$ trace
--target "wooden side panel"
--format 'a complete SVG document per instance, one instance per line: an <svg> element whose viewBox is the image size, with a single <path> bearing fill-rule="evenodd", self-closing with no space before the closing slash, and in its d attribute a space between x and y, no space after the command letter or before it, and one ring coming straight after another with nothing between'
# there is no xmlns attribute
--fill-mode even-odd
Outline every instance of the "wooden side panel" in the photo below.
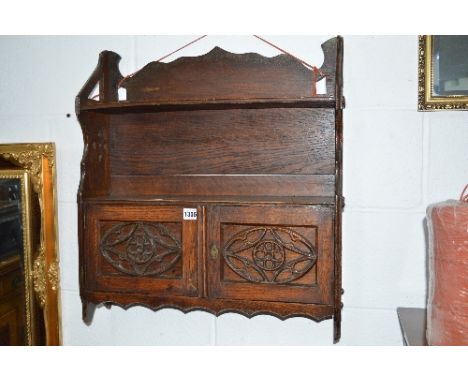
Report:
<svg viewBox="0 0 468 382"><path fill-rule="evenodd" d="M82 128L84 144L83 155L81 162L81 176L78 194L78 199L89 196L100 196L107 195L109 191L110 172L109 169L109 154L108 117L104 114L84 112L79 115L79 120Z"/></svg>

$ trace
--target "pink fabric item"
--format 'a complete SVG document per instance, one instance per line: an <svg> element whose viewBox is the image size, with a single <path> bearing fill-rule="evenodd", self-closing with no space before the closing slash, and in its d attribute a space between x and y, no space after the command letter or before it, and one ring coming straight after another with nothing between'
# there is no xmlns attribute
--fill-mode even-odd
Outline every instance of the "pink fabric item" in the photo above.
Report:
<svg viewBox="0 0 468 382"><path fill-rule="evenodd" d="M468 204L463 194L459 201L449 201L431 205L427 211L427 216L429 232L429 288L427 318L427 340L429 345L468 345Z"/></svg>

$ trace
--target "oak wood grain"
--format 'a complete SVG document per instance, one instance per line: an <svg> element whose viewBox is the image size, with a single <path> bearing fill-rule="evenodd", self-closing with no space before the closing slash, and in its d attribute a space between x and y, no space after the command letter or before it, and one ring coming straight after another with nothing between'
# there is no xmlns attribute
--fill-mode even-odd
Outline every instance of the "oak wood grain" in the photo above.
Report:
<svg viewBox="0 0 468 382"><path fill-rule="evenodd" d="M127 114L111 118L110 141L110 171L113 176L134 175L211 174L246 174L335 175L335 151L334 110L328 109L262 109L260 110L238 110L183 112L171 112L152 114ZM151 141L151 145L143 144Z"/></svg>

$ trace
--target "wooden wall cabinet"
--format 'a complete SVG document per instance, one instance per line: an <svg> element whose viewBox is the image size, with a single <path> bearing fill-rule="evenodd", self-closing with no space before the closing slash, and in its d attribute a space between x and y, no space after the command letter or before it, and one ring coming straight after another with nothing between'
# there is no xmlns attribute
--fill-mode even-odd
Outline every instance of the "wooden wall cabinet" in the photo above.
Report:
<svg viewBox="0 0 468 382"><path fill-rule="evenodd" d="M108 51L102 52L97 67L77 97L76 110L82 129L85 144L78 197L79 219L80 284L84 322L91 323L96 304L128 306L139 304L155 309L171 307L185 311L203 309L217 315L230 311L246 315L271 314L283 319L294 316L304 316L317 321L334 318L334 342L340 339L341 303L341 212L343 207L342 186L342 71L343 41L339 36L322 44L325 60L320 70L310 70L289 55L268 58L255 54L233 54L216 47L204 56L180 58L170 63L152 62L132 76L123 78L118 69L119 55ZM326 80L326 94L314 95L314 81ZM126 88L127 100L118 100L118 87ZM99 100L88 98L96 84L99 88Z"/></svg>

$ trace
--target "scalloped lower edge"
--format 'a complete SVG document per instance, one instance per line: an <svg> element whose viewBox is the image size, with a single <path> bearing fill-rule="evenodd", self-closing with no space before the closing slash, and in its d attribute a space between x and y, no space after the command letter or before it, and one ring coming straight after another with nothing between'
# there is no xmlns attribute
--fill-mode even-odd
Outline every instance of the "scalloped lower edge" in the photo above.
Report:
<svg viewBox="0 0 468 382"><path fill-rule="evenodd" d="M110 309L113 304L125 310L133 307L140 306L156 312L163 309L174 309L186 314L195 311L202 311L212 314L217 317L226 313L234 313L239 314L249 319L259 315L270 315L283 321L290 318L301 317L312 320L317 323L329 319L333 319L333 344L338 343L341 337L341 316L342 304L338 307L331 305L325 305L298 303L278 302L211 299L197 297L193 298L187 297L164 298L160 302L156 297L129 295L119 293L110 295L106 293L96 294L83 292L81 296L83 307L83 320L87 326L91 325L96 308L102 306ZM180 302L172 302L175 300Z"/></svg>
<svg viewBox="0 0 468 382"><path fill-rule="evenodd" d="M243 307L211 307L208 299L206 304L192 304L188 307L181 304L165 302L155 303L149 303L144 301L120 302L115 299L99 299L86 297L82 297L83 309L83 321L90 326L94 314L95 308L102 306L109 308L113 305L117 306L125 310L137 306L144 307L155 312L166 308L178 310L183 313L189 313L195 311L203 311L212 314L217 317L226 313L234 313L239 314L247 318L251 318L260 315L270 315L283 321L290 318L301 317L311 319L317 323L334 317L335 310L333 306L323 305L315 305L317 312L313 313L314 308L309 304L285 303L278 303L284 308L281 310L288 310L288 305L302 305L307 307L308 312L302 312L292 307L290 312L279 312L278 309L271 309L262 307L258 309L247 306ZM230 300L223 300L222 304L229 305ZM261 304L268 305L268 302L262 300ZM256 301L250 301L246 304L250 303L255 305Z"/></svg>
<svg viewBox="0 0 468 382"><path fill-rule="evenodd" d="M205 307L197 306L185 308L172 304L166 304L158 306L153 306L143 303L138 303L120 304L115 302L107 301L95 306L98 307L108 304L117 306L125 310L137 306L148 308L155 312L167 308L174 309L186 314L195 311L203 311L214 315L218 317L223 314L230 313L236 313L248 318L252 318L259 315L269 315L277 318L283 321L290 318L298 317L309 318L316 322L320 322L332 318L333 314L319 317L315 317L309 314L294 313L285 315L280 315L271 311L263 310L248 312L237 309L226 308L219 310L215 310Z"/></svg>

